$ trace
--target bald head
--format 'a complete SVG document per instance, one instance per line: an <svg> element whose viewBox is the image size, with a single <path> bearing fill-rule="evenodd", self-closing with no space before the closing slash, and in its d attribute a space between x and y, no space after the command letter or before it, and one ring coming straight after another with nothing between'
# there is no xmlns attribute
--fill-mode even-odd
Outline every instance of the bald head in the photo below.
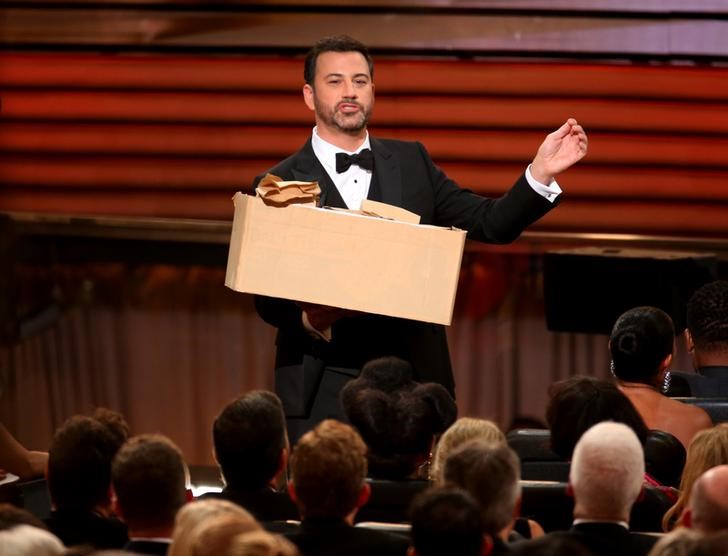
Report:
<svg viewBox="0 0 728 556"><path fill-rule="evenodd" d="M691 528L707 533L728 530L728 465L720 465L710 469L701 475L693 485L689 506L690 510Z"/></svg>

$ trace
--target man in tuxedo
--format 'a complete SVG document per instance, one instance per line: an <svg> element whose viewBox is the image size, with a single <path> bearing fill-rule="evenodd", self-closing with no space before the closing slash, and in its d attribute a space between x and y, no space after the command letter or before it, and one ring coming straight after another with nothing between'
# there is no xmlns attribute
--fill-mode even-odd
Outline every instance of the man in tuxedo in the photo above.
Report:
<svg viewBox="0 0 728 556"><path fill-rule="evenodd" d="M698 478L693 486L688 507L683 519L684 526L704 533L712 533L722 531L728 531L728 465L723 464L709 469Z"/></svg>
<svg viewBox="0 0 728 556"><path fill-rule="evenodd" d="M688 351L691 355L695 372L672 372L669 395L704 397L721 397L728 396L728 281L718 280L704 285L694 292L687 304L685 339Z"/></svg>
<svg viewBox="0 0 728 556"><path fill-rule="evenodd" d="M301 526L299 531L286 534L287 538L297 546L302 556L323 556L345 554L351 556L375 554L379 556L406 556L409 541L406 537L375 530L353 526L356 513L369 499L370 488L366 480L367 470L366 445L357 432L349 425L333 420L324 420L312 430L306 433L296 445L291 456L289 491L301 514Z"/></svg>
<svg viewBox="0 0 728 556"><path fill-rule="evenodd" d="M596 556L604 556L618 554L626 556L643 556L648 554L658 537L630 532L628 523L632 507L642 491L644 476L644 458L642 446L636 434L626 425L609 421L599 423L585 432L575 446L570 471L570 485L574 499L574 520L572 528L567 532L550 533L551 536L564 536L578 541Z"/></svg>
<svg viewBox="0 0 728 556"><path fill-rule="evenodd" d="M114 495L114 505L117 515L127 524L130 541L124 546L124 551L148 555L166 555L170 545L177 512L192 496L186 487L188 471L179 448L170 439L158 434L147 434L131 438L117 453L112 464L112 484Z"/></svg>
<svg viewBox="0 0 728 556"><path fill-rule="evenodd" d="M482 439L474 439L465 443L448 456L444 464L443 477L445 483L464 489L476 500L480 508L483 532L487 535L487 541L490 547L489 555L496 556L509 552L507 541L519 512L521 503L520 464L517 454L508 446L494 445Z"/></svg>
<svg viewBox="0 0 728 556"><path fill-rule="evenodd" d="M287 466L289 450L285 419L281 402L274 393L263 390L253 390L228 404L215 419L213 426L214 453L226 486L221 493L206 493L203 498L222 498L238 504L247 510L265 526L272 526L269 522L298 518L298 513L287 493L276 489L279 476L284 475Z"/></svg>
<svg viewBox="0 0 728 556"><path fill-rule="evenodd" d="M498 199L485 198L461 188L438 168L421 143L381 139L369 135L366 126L374 104L373 61L364 45L346 35L324 38L316 43L305 58L303 96L306 106L314 112L316 125L303 148L268 171L286 180L317 181L322 189L321 205L358 209L362 200L368 198L404 208L419 215L422 223L467 230L468 238L491 243L506 243L515 240L526 227L544 215L558 203L561 190L553 178L583 157L587 149L587 135L573 118L545 138L532 162L508 192ZM263 320L277 327L276 388L283 401L287 416L311 420L304 428L326 416L341 416L334 401L319 415L311 415L315 386L326 369L337 368L357 371L370 359L390 355L412 362L416 380L423 382L438 382L454 394L454 384L444 327L438 325L376 315L354 313L346 310L257 296L256 307Z"/></svg>

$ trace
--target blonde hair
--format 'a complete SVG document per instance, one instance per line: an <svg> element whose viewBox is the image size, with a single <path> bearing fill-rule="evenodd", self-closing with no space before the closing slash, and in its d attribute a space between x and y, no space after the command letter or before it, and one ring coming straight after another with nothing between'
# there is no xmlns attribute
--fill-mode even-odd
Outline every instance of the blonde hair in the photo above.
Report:
<svg viewBox="0 0 728 556"><path fill-rule="evenodd" d="M167 556L189 556L195 554L201 554L199 539L210 536L211 530L224 529L233 530L238 533L260 529L260 525L248 511L230 501L219 499L208 499L189 503L183 506L177 513L171 544Z"/></svg>
<svg viewBox="0 0 728 556"><path fill-rule="evenodd" d="M649 552L648 556L688 556L695 547L702 535L696 531L684 528L679 528L661 537Z"/></svg>
<svg viewBox="0 0 728 556"><path fill-rule="evenodd" d="M692 440L687 451L686 461L681 478L678 498L676 502L665 514L662 521L663 530L667 532L674 528L688 504L693 485L700 475L712 467L723 464L728 464L728 423L723 423L699 432Z"/></svg>
<svg viewBox="0 0 728 556"><path fill-rule="evenodd" d="M225 556L299 556L299 552L295 545L283 537L279 535L272 534L266 531L254 531L240 534L234 537L231 542Z"/></svg>
<svg viewBox="0 0 728 556"><path fill-rule="evenodd" d="M429 478L439 484L443 484L443 475L445 462L452 452L469 440L478 439L490 445L497 446L506 445L506 438L504 434L493 421L477 418L461 417L444 432L435 449Z"/></svg>
<svg viewBox="0 0 728 556"><path fill-rule="evenodd" d="M30 554L37 556L60 556L65 553L65 548L62 542L53 534L45 530L30 525L22 524L0 532L0 553L4 556L23 556Z"/></svg>

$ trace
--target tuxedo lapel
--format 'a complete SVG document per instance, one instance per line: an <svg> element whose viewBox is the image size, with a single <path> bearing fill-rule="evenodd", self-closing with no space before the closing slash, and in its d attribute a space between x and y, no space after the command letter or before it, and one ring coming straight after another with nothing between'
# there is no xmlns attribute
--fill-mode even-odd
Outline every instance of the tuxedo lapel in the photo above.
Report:
<svg viewBox="0 0 728 556"><path fill-rule="evenodd" d="M374 157L374 170L378 184L378 188L381 201L394 206L402 206L402 181L399 163L397 159L390 150L385 147L382 142L370 136L370 143Z"/></svg>
<svg viewBox="0 0 728 556"><path fill-rule="evenodd" d="M322 191L321 196L321 205L339 208L347 208L345 203L338 190L328 174L320 162L314 154L310 138L302 149L296 155L296 163L292 170L294 178L299 181L317 181Z"/></svg>

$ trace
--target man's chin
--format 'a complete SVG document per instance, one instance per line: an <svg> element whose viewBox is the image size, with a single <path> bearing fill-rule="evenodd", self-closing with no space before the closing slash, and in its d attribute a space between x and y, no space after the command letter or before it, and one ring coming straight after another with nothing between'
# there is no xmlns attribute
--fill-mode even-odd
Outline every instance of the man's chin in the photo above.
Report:
<svg viewBox="0 0 728 556"><path fill-rule="evenodd" d="M338 121L336 122L338 129L344 132L351 134L360 132L366 128L367 122L366 120L360 120L355 122L346 122Z"/></svg>

